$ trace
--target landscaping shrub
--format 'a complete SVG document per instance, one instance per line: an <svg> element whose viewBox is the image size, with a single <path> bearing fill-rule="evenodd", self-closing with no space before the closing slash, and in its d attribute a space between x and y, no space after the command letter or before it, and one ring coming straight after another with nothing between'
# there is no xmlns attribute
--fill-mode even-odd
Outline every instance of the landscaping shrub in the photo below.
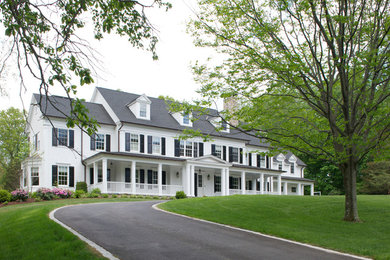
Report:
<svg viewBox="0 0 390 260"><path fill-rule="evenodd" d="M11 193L10 193L6 190L0 190L0 203L7 202L9 202L11 199Z"/></svg>
<svg viewBox="0 0 390 260"><path fill-rule="evenodd" d="M103 199L104 198L108 198L110 196L107 194L102 194Z"/></svg>
<svg viewBox="0 0 390 260"><path fill-rule="evenodd" d="M81 198L85 196L85 194L84 190L76 190L72 195L73 198Z"/></svg>
<svg viewBox="0 0 390 260"><path fill-rule="evenodd" d="M72 192L71 191L58 188L53 188L52 191L53 194L59 198L70 198L72 194Z"/></svg>
<svg viewBox="0 0 390 260"><path fill-rule="evenodd" d="M54 198L54 194L53 193L50 189L46 188L41 188L36 192L37 198L40 198L42 200L52 200Z"/></svg>
<svg viewBox="0 0 390 260"><path fill-rule="evenodd" d="M101 190L98 188L94 188L91 192L91 193L95 193L96 194L101 195Z"/></svg>
<svg viewBox="0 0 390 260"><path fill-rule="evenodd" d="M184 191L177 191L176 194L176 199L182 199L187 198L186 193L185 195Z"/></svg>
<svg viewBox="0 0 390 260"><path fill-rule="evenodd" d="M92 192L91 192L87 194L87 197L90 198L98 198L99 196L99 194Z"/></svg>
<svg viewBox="0 0 390 260"><path fill-rule="evenodd" d="M11 200L15 201L17 200L22 201L26 201L28 198L28 192L21 189L19 189L12 191L11 194L12 197Z"/></svg>
<svg viewBox="0 0 390 260"><path fill-rule="evenodd" d="M87 187L87 183L85 182L77 182L76 185L76 191L84 191L84 193L87 193L88 192Z"/></svg>
<svg viewBox="0 0 390 260"><path fill-rule="evenodd" d="M117 198L118 197L115 193L113 196L112 194L112 198Z"/></svg>

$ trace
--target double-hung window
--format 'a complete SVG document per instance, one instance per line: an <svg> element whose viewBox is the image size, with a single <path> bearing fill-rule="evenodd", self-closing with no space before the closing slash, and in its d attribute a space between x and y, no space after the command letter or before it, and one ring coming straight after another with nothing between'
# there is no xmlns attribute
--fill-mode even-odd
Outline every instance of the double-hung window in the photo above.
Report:
<svg viewBox="0 0 390 260"><path fill-rule="evenodd" d="M215 176L214 179L214 192L221 192L221 176Z"/></svg>
<svg viewBox="0 0 390 260"><path fill-rule="evenodd" d="M34 135L33 138L33 149L34 151L38 151L39 150L40 142L38 138L38 133Z"/></svg>
<svg viewBox="0 0 390 260"><path fill-rule="evenodd" d="M103 134L96 134L95 137L95 145L97 150L104 150L105 144L104 146L105 142L105 135Z"/></svg>
<svg viewBox="0 0 390 260"><path fill-rule="evenodd" d="M180 141L180 156L188 157L192 157L193 155L193 143L189 141Z"/></svg>
<svg viewBox="0 0 390 260"><path fill-rule="evenodd" d="M162 138L158 137L153 136L152 141L152 153L155 154L160 154L161 152L161 139Z"/></svg>
<svg viewBox="0 0 390 260"><path fill-rule="evenodd" d="M232 153L231 158L232 156L232 162L239 162L239 149L235 147L234 147L231 149Z"/></svg>
<svg viewBox="0 0 390 260"><path fill-rule="evenodd" d="M58 145L63 146L67 146L68 144L68 130L66 129L58 129Z"/></svg>
<svg viewBox="0 0 390 260"><path fill-rule="evenodd" d="M230 185L231 189L239 189L239 178L237 177L233 177L232 176Z"/></svg>
<svg viewBox="0 0 390 260"><path fill-rule="evenodd" d="M220 145L215 145L215 156L222 159L222 146Z"/></svg>
<svg viewBox="0 0 390 260"><path fill-rule="evenodd" d="M39 186L39 168L37 167L32 167L31 170L31 185L34 186Z"/></svg>
<svg viewBox="0 0 390 260"><path fill-rule="evenodd" d="M190 122L189 114L184 114L183 117L183 123L184 125L188 125Z"/></svg>
<svg viewBox="0 0 390 260"><path fill-rule="evenodd" d="M138 152L139 150L139 138L138 134L131 134L130 137L130 151L131 151L134 152L132 151Z"/></svg>
<svg viewBox="0 0 390 260"><path fill-rule="evenodd" d="M158 184L158 172L157 171L153 171L152 174L152 184Z"/></svg>
<svg viewBox="0 0 390 260"><path fill-rule="evenodd" d="M282 168L282 163L279 163L278 166L278 170L280 170L281 172Z"/></svg>
<svg viewBox="0 0 390 260"><path fill-rule="evenodd" d="M139 116L142 118L146 118L147 116L147 104L145 103L140 103L140 107Z"/></svg>
<svg viewBox="0 0 390 260"><path fill-rule="evenodd" d="M260 166L261 168L265 168L266 166L266 159L264 155L260 155L259 159L260 157Z"/></svg>
<svg viewBox="0 0 390 260"><path fill-rule="evenodd" d="M68 184L68 167L66 166L58 166L58 185L61 186L67 186Z"/></svg>
<svg viewBox="0 0 390 260"><path fill-rule="evenodd" d="M291 174L294 174L295 170L294 164L291 164L290 169Z"/></svg>

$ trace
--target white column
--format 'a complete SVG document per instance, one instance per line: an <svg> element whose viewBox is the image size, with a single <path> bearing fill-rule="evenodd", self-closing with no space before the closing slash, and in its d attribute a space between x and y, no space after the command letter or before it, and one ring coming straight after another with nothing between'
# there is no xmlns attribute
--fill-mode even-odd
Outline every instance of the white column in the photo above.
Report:
<svg viewBox="0 0 390 260"><path fill-rule="evenodd" d="M229 189L229 168L226 168L225 170L226 178L225 176L226 180L225 178L226 188L226 193L224 194L228 195L230 194Z"/></svg>
<svg viewBox="0 0 390 260"><path fill-rule="evenodd" d="M310 186L310 195L313 196L314 196L314 186L313 182Z"/></svg>
<svg viewBox="0 0 390 260"><path fill-rule="evenodd" d="M162 194L162 165L160 162L158 165L158 195L161 196Z"/></svg>
<svg viewBox="0 0 390 260"><path fill-rule="evenodd" d="M221 195L224 196L226 195L226 180L225 169L221 169Z"/></svg>
<svg viewBox="0 0 390 260"><path fill-rule="evenodd" d="M241 184L242 192L240 193L245 194L246 194L246 184L245 173L243 170L241 173Z"/></svg>
<svg viewBox="0 0 390 260"><path fill-rule="evenodd" d="M288 183L286 182L284 182L284 188L283 189L284 195L288 195Z"/></svg>
<svg viewBox="0 0 390 260"><path fill-rule="evenodd" d="M301 186L301 195L304 196L304 189L305 185L303 183Z"/></svg>
<svg viewBox="0 0 390 260"><path fill-rule="evenodd" d="M264 194L264 175L262 172L260 175L260 194Z"/></svg>
<svg viewBox="0 0 390 260"><path fill-rule="evenodd" d="M31 177L31 167L27 167L26 169L27 169L25 173L26 174L26 178L27 182L26 180L27 183L25 185L27 186L27 190L30 190L32 188ZM57 177L58 175L58 170L57 172Z"/></svg>
<svg viewBox="0 0 390 260"><path fill-rule="evenodd" d="M253 181L252 179L252 191L256 192L256 190L257 186L256 188L257 183L257 179L256 177Z"/></svg>
<svg viewBox="0 0 390 260"><path fill-rule="evenodd" d="M98 164L96 161L93 165L93 170L94 168L93 173L94 177L93 178L94 180L94 184L95 186L98 182Z"/></svg>
<svg viewBox="0 0 390 260"><path fill-rule="evenodd" d="M281 175L279 175L278 178L278 195L281 195L282 194L281 187L282 187L281 184L282 186L281 179Z"/></svg>
<svg viewBox="0 0 390 260"><path fill-rule="evenodd" d="M191 197L195 196L195 190L194 186L195 184L194 182L195 174L194 170L195 166L193 165L191 165L190 170L190 196L193 196Z"/></svg>
<svg viewBox="0 0 390 260"><path fill-rule="evenodd" d="M181 176L182 180L181 180L182 182L183 190L187 195L186 188L186 166L183 166L181 170Z"/></svg>
<svg viewBox="0 0 390 260"><path fill-rule="evenodd" d="M103 193L107 193L107 159L103 159L102 162L102 179L103 177L102 184L102 188L101 192Z"/></svg>
<svg viewBox="0 0 390 260"><path fill-rule="evenodd" d="M186 196L190 196L190 166L188 163L186 166L185 174L183 175L185 183L184 188L183 186L184 192L188 195Z"/></svg>
<svg viewBox="0 0 390 260"><path fill-rule="evenodd" d="M131 168L131 192L132 194L136 194L136 161L132 161Z"/></svg>
<svg viewBox="0 0 390 260"><path fill-rule="evenodd" d="M273 188L274 185L273 180L273 176L272 176L269 178L270 182L270 192L274 192L274 186Z"/></svg>
<svg viewBox="0 0 390 260"><path fill-rule="evenodd" d="M301 191L301 185L299 182L297 185L297 191L298 195L302 195L301 194L302 189Z"/></svg>

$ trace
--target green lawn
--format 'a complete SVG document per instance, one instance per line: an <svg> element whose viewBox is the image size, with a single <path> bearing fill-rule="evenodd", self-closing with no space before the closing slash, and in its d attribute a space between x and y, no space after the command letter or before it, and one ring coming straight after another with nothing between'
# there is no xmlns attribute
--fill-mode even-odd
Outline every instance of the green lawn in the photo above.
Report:
<svg viewBox="0 0 390 260"><path fill-rule="evenodd" d="M105 259L95 252L85 243L80 240L74 235L53 221L50 220L48 215L53 209L67 205L84 203L105 202L135 201L137 199L117 198L112 199L74 199L60 200L8 206L0 208L0 259L96 259Z"/></svg>
<svg viewBox="0 0 390 260"><path fill-rule="evenodd" d="M376 259L390 259L390 196L358 196L358 202L359 215L363 223L348 223L342 220L344 212L344 196L324 196L318 197L302 196L269 196L265 195L255 196L236 195L225 197L211 197L176 200L159 205L162 209L186 215L255 231L340 251L359 255L372 257Z"/></svg>

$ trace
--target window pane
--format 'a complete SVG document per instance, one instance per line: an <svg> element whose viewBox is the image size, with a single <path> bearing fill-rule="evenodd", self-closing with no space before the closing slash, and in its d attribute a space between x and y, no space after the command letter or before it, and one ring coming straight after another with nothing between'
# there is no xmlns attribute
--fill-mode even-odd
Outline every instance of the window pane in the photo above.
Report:
<svg viewBox="0 0 390 260"><path fill-rule="evenodd" d="M104 150L104 136L105 138L104 134L96 134L95 138L97 139L95 139L96 143L96 149L99 150Z"/></svg>
<svg viewBox="0 0 390 260"><path fill-rule="evenodd" d="M202 175L198 175L198 187L202 187L203 184Z"/></svg>
<svg viewBox="0 0 390 260"><path fill-rule="evenodd" d="M215 151L216 157L221 158L223 157L221 156L222 154L222 146L218 145L215 145Z"/></svg>
<svg viewBox="0 0 390 260"><path fill-rule="evenodd" d="M183 114L183 124L189 124L189 114L185 114L184 116Z"/></svg>
<svg viewBox="0 0 390 260"><path fill-rule="evenodd" d="M39 169L38 167L35 167L31 168L31 185L34 186L38 186L39 184Z"/></svg>
<svg viewBox="0 0 390 260"><path fill-rule="evenodd" d="M216 192L220 192L221 190L221 176L216 176L215 179L215 190Z"/></svg>
<svg viewBox="0 0 390 260"><path fill-rule="evenodd" d="M139 150L138 146L139 142L139 138L137 134L131 134L130 141L130 149L131 151L135 151L138 152Z"/></svg>
<svg viewBox="0 0 390 260"><path fill-rule="evenodd" d="M184 156L185 154L185 141L180 141L180 156Z"/></svg>
<svg viewBox="0 0 390 260"><path fill-rule="evenodd" d="M140 103L140 117L146 117L147 115L147 107L145 103Z"/></svg>
<svg viewBox="0 0 390 260"><path fill-rule="evenodd" d="M282 163L279 163L278 168L280 170L282 170Z"/></svg>
<svg viewBox="0 0 390 260"><path fill-rule="evenodd" d="M186 145L186 155L184 156L188 157L192 157L192 142L188 142L187 140Z"/></svg>
<svg viewBox="0 0 390 260"><path fill-rule="evenodd" d="M158 184L157 178L158 176L157 171L153 171L152 178L152 184Z"/></svg>
<svg viewBox="0 0 390 260"><path fill-rule="evenodd" d="M290 169L292 175L293 173L294 175L294 169L295 171L294 164L292 164L290 168L291 170Z"/></svg>
<svg viewBox="0 0 390 260"><path fill-rule="evenodd" d="M158 137L153 137L152 142L152 152L156 154L160 154L160 138Z"/></svg>
<svg viewBox="0 0 390 260"><path fill-rule="evenodd" d="M233 162L238 162L239 157L238 154L238 150L239 152L238 148L233 148L232 151L232 158Z"/></svg>
<svg viewBox="0 0 390 260"><path fill-rule="evenodd" d="M264 155L260 155L260 167L265 168L266 167L265 156Z"/></svg>
<svg viewBox="0 0 390 260"><path fill-rule="evenodd" d="M58 129L58 145L60 145L67 146L68 140L68 130L64 129Z"/></svg>
<svg viewBox="0 0 390 260"><path fill-rule="evenodd" d="M58 185L68 185L68 167L66 166L59 166L58 169Z"/></svg>

